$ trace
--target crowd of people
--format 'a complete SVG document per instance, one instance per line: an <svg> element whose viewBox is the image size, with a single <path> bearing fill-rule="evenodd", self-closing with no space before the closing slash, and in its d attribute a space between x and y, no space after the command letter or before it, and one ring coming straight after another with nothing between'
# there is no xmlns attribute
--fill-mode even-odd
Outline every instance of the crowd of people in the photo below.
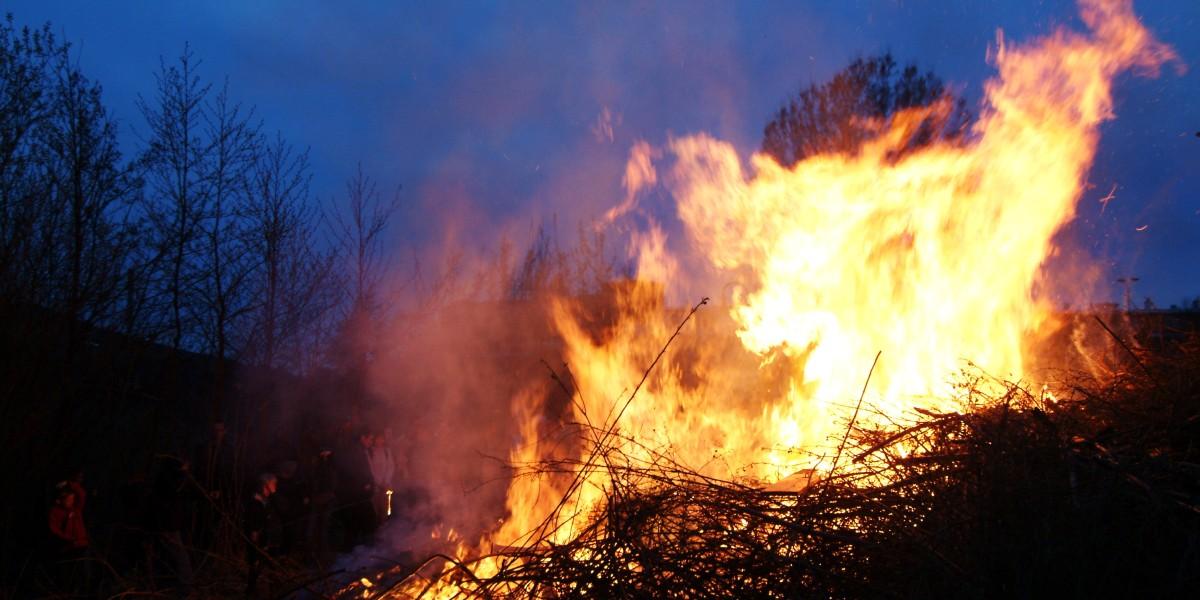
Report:
<svg viewBox="0 0 1200 600"><path fill-rule="evenodd" d="M197 562L215 556L242 556L246 595L256 595L263 566L285 557L320 567L339 553L370 542L379 526L400 510L400 503L412 497L405 483L406 469L389 430L343 431L331 444L319 444L304 455L271 460L257 469L230 442L222 422L214 423L210 437L189 456L158 455L148 477L125 485L115 503L117 510L102 557L90 546L87 506L88 495L81 471L54 485L54 499L47 512L51 578L59 589L80 590L95 589L92 564L101 558L109 570L134 572L152 585L169 587L185 597L193 590Z"/></svg>

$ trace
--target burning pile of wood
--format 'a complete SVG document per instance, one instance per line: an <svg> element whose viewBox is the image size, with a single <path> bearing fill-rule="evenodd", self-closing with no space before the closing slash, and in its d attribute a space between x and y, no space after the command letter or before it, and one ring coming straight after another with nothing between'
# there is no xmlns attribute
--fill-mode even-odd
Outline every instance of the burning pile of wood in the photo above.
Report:
<svg viewBox="0 0 1200 600"><path fill-rule="evenodd" d="M568 544L554 545L547 530L524 546L461 562L443 556L354 592L372 597L405 597L451 590L460 597L562 598L677 597L695 598L937 596L1123 595L1182 596L1200 587L1200 347L1187 347L1168 355L1131 357L1130 369L1105 383L1071 384L1069 397L1054 398L1009 384L1000 395L983 393L982 378L963 384L965 410L960 414L913 413L911 420L876 429L851 427L831 473L798 491L771 491L743 483L712 479L672 462L667 451L639 463L605 444L582 464L539 464L542 473L608 469L612 483L602 506ZM486 578L475 569L487 558L501 559Z"/></svg>

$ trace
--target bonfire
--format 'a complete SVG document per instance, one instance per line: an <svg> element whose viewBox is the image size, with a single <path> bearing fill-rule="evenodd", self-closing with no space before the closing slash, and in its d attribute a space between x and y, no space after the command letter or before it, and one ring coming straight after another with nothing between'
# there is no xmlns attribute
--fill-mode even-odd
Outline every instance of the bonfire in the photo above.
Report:
<svg viewBox="0 0 1200 600"><path fill-rule="evenodd" d="M1064 28L1022 45L999 38L988 54L998 73L984 87L984 102L968 136L911 149L922 123L951 108L946 102L909 110L875 125L879 133L854 153L815 155L787 168L760 154L747 167L731 145L702 134L634 146L626 173L627 200L608 215L614 221L637 211L640 194L656 187L673 197L694 256L674 255L654 218L635 240L639 279L616 288L617 316L597 327L583 305L562 298L553 305L553 320L567 350L551 381L514 399L525 440L512 453L506 520L479 540L454 539L429 559L369 573L341 589L345 597L410 598L1013 596L1050 593L1182 595L1200 585L1200 521L1196 439L1200 423L1196 350L1186 344L1150 358L1116 315L1064 317L1050 305L1044 263L1055 252L1054 235L1074 216L1105 120L1112 118L1112 79L1130 68L1147 75L1175 57L1144 29L1125 0L1082 0L1083 33ZM727 290L719 302L702 301L689 311L671 310L672 294L655 281L682 288ZM551 391L570 398L569 415L554 429L537 419ZM712 277L684 271L700 259ZM1097 339L1116 353L1077 342Z"/></svg>

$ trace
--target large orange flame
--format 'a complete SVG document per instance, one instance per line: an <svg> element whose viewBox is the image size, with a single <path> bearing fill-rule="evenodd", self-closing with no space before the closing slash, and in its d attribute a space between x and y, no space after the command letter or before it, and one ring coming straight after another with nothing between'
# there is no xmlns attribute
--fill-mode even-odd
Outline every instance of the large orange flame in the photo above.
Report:
<svg viewBox="0 0 1200 600"><path fill-rule="evenodd" d="M1172 57L1170 50L1153 40L1124 0L1086 0L1080 6L1091 36L1061 30L1024 48L1006 45L1001 37L992 56L1000 74L985 85L986 103L965 144L945 142L902 153L929 112L949 110L948 102L899 114L857 153L813 156L785 169L763 154L751 157L749 175L732 146L703 134L675 139L666 146L675 163L665 178L648 168L648 146L635 147L627 173L638 173L635 183L663 180L673 193L691 246L734 283L730 313L743 347L768 362L785 361L790 374L782 389L732 397L742 364L716 357L700 366L699 381L684 381L684 369L668 363L628 411L623 429L637 436L654 435L692 466L710 464L715 453L733 467L755 466L747 473L768 480L797 467L779 450L797 448L818 451L845 421L876 353L883 352L866 400L883 416L898 416L911 407L951 408L951 378L967 360L999 378L1020 379L1024 369L1024 341L1045 319L1049 308L1032 293L1039 269L1053 250L1051 238L1073 215L1096 149L1099 123L1112 117L1111 83L1115 74L1131 67L1153 69ZM559 321L590 415L605 414L612 401L620 402L671 329L658 308L637 294L626 295L624 317L598 344L578 326L570 311L560 312ZM641 278L670 283L684 277L663 249L661 232L651 231L641 239Z"/></svg>
<svg viewBox="0 0 1200 600"><path fill-rule="evenodd" d="M763 154L752 156L747 170L732 145L702 134L672 140L660 151L644 143L635 146L625 178L630 195L612 217L630 209L641 186L664 185L673 193L689 246L731 285L725 311L707 315L666 353L632 402L629 396L684 314L665 308L663 288L686 278L656 226L637 237L639 281L616 287L620 315L599 334L584 322L584 309L564 300L553 311L578 388L574 417L604 430L615 422L632 460L653 448L698 471L771 483L803 469L827 468L829 440L842 434L876 352L883 353L867 390L863 420L896 417L917 406L952 410L951 378L969 361L999 378L1023 378L1025 368L1024 342L1045 320L1049 308L1033 294L1042 262L1053 252L1052 237L1074 214L1098 140L1098 126L1112 115L1112 77L1131 66L1151 71L1174 56L1140 25L1128 0L1081 0L1080 9L1091 35L1062 30L1022 47L999 42L990 56L999 74L987 83L981 115L965 141L943 142L900 153L928 111L948 110L942 104L898 114L857 153L813 156L785 169ZM559 523L542 520L560 499L544 479L517 478L509 490L510 519L490 541L510 545L538 524L568 538L606 488L603 470L593 470L569 494ZM518 462L538 457L533 395L516 403L529 425Z"/></svg>

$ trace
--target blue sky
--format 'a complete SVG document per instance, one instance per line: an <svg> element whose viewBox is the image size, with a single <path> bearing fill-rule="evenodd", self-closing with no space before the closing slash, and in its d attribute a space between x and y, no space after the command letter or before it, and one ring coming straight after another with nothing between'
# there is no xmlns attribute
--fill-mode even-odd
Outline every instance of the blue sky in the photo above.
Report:
<svg viewBox="0 0 1200 600"><path fill-rule="evenodd" d="M982 81L992 74L984 55L1001 27L1009 40L1020 41L1062 25L1080 27L1073 2L1062 0L956 1L867 0L776 2L322 2L316 0L233 2L66 2L10 0L3 7L27 26L47 22L74 44L83 70L104 85L106 103L120 120L126 149L135 149L140 118L134 105L138 94L150 96L160 56L172 61L188 41L202 62L201 75L216 82L228 75L232 97L256 108L268 130L279 130L295 145L312 147L314 197L324 201L341 194L358 161L386 190L402 185L403 210L393 232L398 246L418 246L438 237L451 220L469 229L501 223L519 229L553 213L569 234L577 221L599 215L620 198L620 173L630 145L640 138L659 144L669 135L707 131L752 152L773 109L803 84L823 81L854 57L886 50L934 71L969 98L978 98ZM1148 27L1175 50L1189 69L1182 75L1168 68L1156 80L1122 76L1116 91L1117 120L1106 125L1088 191L1066 236L1108 266L1112 275L1133 274L1143 278L1137 292L1165 306L1200 293L1200 2L1195 0L1144 0L1134 5ZM614 116L612 140L594 135L593 129L605 108ZM1116 184L1116 197L1101 214L1098 200Z"/></svg>

